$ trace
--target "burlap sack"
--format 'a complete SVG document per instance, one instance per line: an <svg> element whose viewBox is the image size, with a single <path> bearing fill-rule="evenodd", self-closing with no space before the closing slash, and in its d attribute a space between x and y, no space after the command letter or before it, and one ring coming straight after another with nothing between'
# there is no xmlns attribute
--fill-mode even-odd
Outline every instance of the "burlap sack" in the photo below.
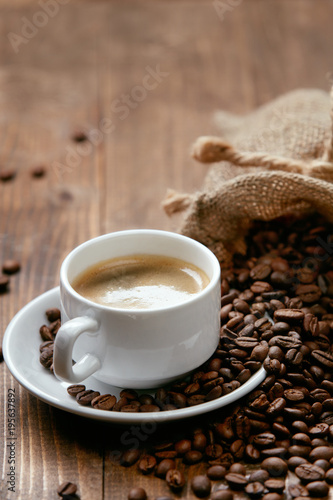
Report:
<svg viewBox="0 0 333 500"><path fill-rule="evenodd" d="M170 215L176 212L186 212L180 232L203 243L215 253L223 265L228 265L234 252L244 253L246 249L244 237L253 220L269 220L288 215L300 216L316 210L333 223L333 137L332 133L333 111L333 88L331 95L323 91L312 89L300 89L284 95L244 117L240 117L222 112L217 113L216 119L223 133L223 139L212 137L200 137L193 146L193 157L204 163L214 163L209 169L202 190L194 194L183 194L169 190L163 204L165 211Z"/></svg>

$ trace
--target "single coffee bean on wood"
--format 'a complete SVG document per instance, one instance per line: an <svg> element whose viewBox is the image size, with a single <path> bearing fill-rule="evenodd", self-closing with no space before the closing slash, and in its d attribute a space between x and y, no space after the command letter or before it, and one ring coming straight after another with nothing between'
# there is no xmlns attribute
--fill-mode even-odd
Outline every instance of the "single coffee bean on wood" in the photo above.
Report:
<svg viewBox="0 0 333 500"><path fill-rule="evenodd" d="M197 475L192 478L191 483L191 488L194 494L199 498L203 498L208 497L211 491L211 483L208 477L204 475Z"/></svg>
<svg viewBox="0 0 333 500"><path fill-rule="evenodd" d="M58 487L57 492L59 496L64 497L71 496L75 495L77 491L77 487L76 484L69 482L64 482Z"/></svg>
<svg viewBox="0 0 333 500"><path fill-rule="evenodd" d="M145 500L147 499L147 495L146 490L140 487L135 487L131 489L128 494L128 500Z"/></svg>
<svg viewBox="0 0 333 500"><path fill-rule="evenodd" d="M6 274L11 275L17 273L21 268L21 264L16 260L10 259L8 259L4 261L2 265L2 272Z"/></svg>

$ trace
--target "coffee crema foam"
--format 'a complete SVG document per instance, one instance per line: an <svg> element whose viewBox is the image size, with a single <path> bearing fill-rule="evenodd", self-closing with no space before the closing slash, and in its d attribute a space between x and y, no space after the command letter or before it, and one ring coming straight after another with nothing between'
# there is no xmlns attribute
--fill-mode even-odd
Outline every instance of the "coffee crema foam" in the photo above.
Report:
<svg viewBox="0 0 333 500"><path fill-rule="evenodd" d="M206 273L196 266L180 259L156 255L144 255L140 254L107 260L90 267L73 280L72 286L74 290L84 297L96 303L111 307L125 309L155 309L175 305L188 300L207 286L209 282Z"/></svg>

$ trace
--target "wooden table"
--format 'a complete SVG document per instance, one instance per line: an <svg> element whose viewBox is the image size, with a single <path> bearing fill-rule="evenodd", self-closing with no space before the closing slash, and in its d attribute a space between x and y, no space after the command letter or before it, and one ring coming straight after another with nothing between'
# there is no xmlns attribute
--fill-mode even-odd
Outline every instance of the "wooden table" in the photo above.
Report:
<svg viewBox="0 0 333 500"><path fill-rule="evenodd" d="M1 168L14 168L17 172L14 180L0 184L0 259L17 258L22 264L22 271L11 280L10 293L0 295L1 335L14 314L29 301L57 284L60 264L67 253L78 244L100 234L128 228L156 228L176 230L177 222L167 218L160 206L168 187L190 193L199 188L206 172L206 168L190 159L189 147L198 135L219 134L212 120L214 111L221 108L234 112L246 112L283 92L299 87L318 87L328 90L333 78L332 46L333 38L332 26L333 6L332 1L296 0L255 0L244 2L191 0L167 1L53 1L46 15L39 3L27 1L0 3L1 56L0 91ZM8 492L5 484L8 455L6 436L2 435L1 470L1 499L56 499L58 485L66 480L76 483L81 500L126 499L130 487L135 484L144 486L152 499L169 492L166 484L157 478L141 476L135 468L126 469L112 464L111 452L120 447L120 428L87 420L54 408L40 401L18 385L3 362L0 367L1 392L0 429L6 429L6 405L8 389L16 390L17 457L15 493ZM75 144L70 137L76 128L88 130L92 142ZM47 166L47 175L39 179L31 177L31 168L39 165ZM174 425L160 431L172 435L185 425ZM181 498L194 498L186 487ZM205 466L193 466L188 476Z"/></svg>

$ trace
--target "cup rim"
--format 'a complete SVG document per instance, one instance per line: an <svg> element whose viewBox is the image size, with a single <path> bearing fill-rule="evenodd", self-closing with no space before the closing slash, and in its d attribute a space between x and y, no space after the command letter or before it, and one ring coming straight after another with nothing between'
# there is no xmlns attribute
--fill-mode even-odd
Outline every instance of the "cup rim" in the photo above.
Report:
<svg viewBox="0 0 333 500"><path fill-rule="evenodd" d="M175 232L155 229L127 229L104 234L90 239L82 243L76 247L66 256L61 265L60 274L60 284L64 286L70 294L88 306L100 310L113 312L123 314L155 314L164 311L171 311L194 303L199 300L204 296L212 292L217 283L220 282L221 270L220 264L214 253L207 247L201 243L189 237ZM207 286L202 290L189 299L180 302L176 304L150 309L120 308L101 304L88 299L77 292L72 286L68 278L68 268L73 258L84 248L93 245L99 241L106 240L111 237L114 238L128 235L141 234L162 235L185 241L199 248L211 261L213 265L213 274Z"/></svg>

